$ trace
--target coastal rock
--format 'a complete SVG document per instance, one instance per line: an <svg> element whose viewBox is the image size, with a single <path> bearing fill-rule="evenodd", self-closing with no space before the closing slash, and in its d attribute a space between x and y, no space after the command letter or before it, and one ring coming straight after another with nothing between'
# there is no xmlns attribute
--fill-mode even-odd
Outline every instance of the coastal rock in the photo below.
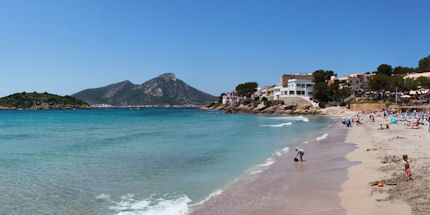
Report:
<svg viewBox="0 0 430 215"><path fill-rule="evenodd" d="M287 114L289 115L292 114L293 111L291 110L283 110L285 111L282 113Z"/></svg>
<svg viewBox="0 0 430 215"><path fill-rule="evenodd" d="M301 105L296 103L290 104L283 104L283 102L275 99L275 102L266 103L266 104L260 101L247 100L244 102L229 105L217 104L213 106L207 106L201 110L223 110L227 113L236 113L238 112L254 114L275 115L312 115L319 114L320 112L319 108L316 108L309 104Z"/></svg>

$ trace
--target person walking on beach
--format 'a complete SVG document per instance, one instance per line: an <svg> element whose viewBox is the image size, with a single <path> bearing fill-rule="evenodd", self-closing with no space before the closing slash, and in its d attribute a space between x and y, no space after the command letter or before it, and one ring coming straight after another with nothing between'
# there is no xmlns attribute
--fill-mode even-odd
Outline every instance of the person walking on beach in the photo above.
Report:
<svg viewBox="0 0 430 215"><path fill-rule="evenodd" d="M408 159L408 155L404 154L403 157L403 162L406 174L407 174L408 180L412 180L410 166L409 162L411 161L409 160Z"/></svg>
<svg viewBox="0 0 430 215"><path fill-rule="evenodd" d="M300 148L295 148L296 152L297 150L296 160L299 156L301 162L303 162L303 160L304 150Z"/></svg>

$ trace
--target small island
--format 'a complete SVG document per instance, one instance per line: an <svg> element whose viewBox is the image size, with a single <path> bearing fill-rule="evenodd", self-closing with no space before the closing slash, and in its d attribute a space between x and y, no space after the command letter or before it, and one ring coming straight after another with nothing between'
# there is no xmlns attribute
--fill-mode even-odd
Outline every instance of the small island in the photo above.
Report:
<svg viewBox="0 0 430 215"><path fill-rule="evenodd" d="M61 109L89 109L90 105L83 101L70 96L62 96L46 93L36 93L38 92L28 93L25 92L21 93L17 93L1 98L0 99L0 110L38 110Z"/></svg>

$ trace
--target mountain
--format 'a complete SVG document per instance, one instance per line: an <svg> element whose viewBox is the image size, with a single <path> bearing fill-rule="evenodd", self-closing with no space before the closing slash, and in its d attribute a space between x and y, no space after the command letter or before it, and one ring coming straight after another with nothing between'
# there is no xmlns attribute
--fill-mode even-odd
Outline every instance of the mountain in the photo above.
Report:
<svg viewBox="0 0 430 215"><path fill-rule="evenodd" d="M18 93L7 96L0 99L0 109L29 109L33 110L42 109L85 109L91 107L85 102L70 96L60 96L47 93L28 93L22 92L24 93Z"/></svg>
<svg viewBox="0 0 430 215"><path fill-rule="evenodd" d="M181 80L176 78L173 73L166 73L147 81L140 85L136 85L127 80L125 81L99 88L89 89L83 90L71 96L85 101L94 106L102 105L123 106L138 106L143 105L166 106L170 106L177 105L181 106L196 105L204 105L216 100L216 97L198 90L190 86Z"/></svg>

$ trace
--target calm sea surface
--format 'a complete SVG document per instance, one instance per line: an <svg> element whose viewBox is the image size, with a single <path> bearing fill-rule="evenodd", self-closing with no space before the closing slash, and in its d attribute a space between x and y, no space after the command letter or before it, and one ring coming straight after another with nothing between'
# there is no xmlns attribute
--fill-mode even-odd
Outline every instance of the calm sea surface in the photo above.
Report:
<svg viewBox="0 0 430 215"><path fill-rule="evenodd" d="M327 118L282 117L234 114L186 109L145 108L136 110L120 109L100 110L0 111L0 214L184 214L190 206L197 204L215 193L219 192L222 187L247 174L258 172L258 169L270 164L270 158L296 143L298 139L307 133L326 126L329 122Z"/></svg>

